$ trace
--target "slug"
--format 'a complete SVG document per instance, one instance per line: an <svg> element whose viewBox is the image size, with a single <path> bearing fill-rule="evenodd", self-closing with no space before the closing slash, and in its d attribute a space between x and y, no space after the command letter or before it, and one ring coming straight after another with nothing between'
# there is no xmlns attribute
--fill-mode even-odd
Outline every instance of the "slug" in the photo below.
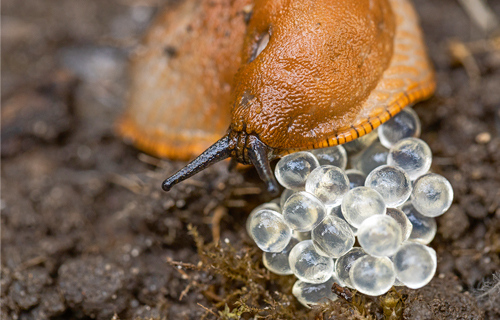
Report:
<svg viewBox="0 0 500 320"><path fill-rule="evenodd" d="M162 55L161 59L143 59L135 66L137 74L129 108L119 125L120 132L145 150L161 156L187 158L210 141L216 141L190 163L163 182L162 186L165 191L216 162L229 158L243 164L253 164L270 193L277 193L278 187L269 164L270 160L293 152L339 145L353 140L370 132L392 117L406 106L429 97L435 90L434 73L428 58L416 14L409 0L273 0L237 1L220 0L211 2L189 0L174 13L169 13L160 18L146 37L143 55ZM178 49L167 50L172 43L178 43ZM136 92L144 85L150 90Z"/></svg>

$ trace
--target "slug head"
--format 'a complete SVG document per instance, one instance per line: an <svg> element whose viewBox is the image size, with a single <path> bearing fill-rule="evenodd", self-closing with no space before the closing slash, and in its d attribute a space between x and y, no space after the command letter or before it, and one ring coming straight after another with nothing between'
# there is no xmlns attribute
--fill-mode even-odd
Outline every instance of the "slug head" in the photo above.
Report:
<svg viewBox="0 0 500 320"><path fill-rule="evenodd" d="M301 148L331 137L342 128L350 127L361 110L362 103L376 86L392 58L395 30L395 21L389 0L319 0L304 0L300 1L284 0L262 0L255 3L253 14L247 29L243 48L242 65L235 76L232 93L232 119L231 128L235 131L244 131L248 134L255 134L266 145L277 150Z"/></svg>
<svg viewBox="0 0 500 320"><path fill-rule="evenodd" d="M173 186L218 161L231 157L241 163L254 165L271 193L278 193L278 185L269 166L269 160L284 150L300 148L335 135L338 130L350 126L361 109L361 104L375 87L392 58L395 27L395 21L388 0L338 0L334 1L322 0L256 0L251 18L248 25L242 53L242 64L233 81L232 100L232 121L228 133L185 167L163 182L163 189L167 191Z"/></svg>

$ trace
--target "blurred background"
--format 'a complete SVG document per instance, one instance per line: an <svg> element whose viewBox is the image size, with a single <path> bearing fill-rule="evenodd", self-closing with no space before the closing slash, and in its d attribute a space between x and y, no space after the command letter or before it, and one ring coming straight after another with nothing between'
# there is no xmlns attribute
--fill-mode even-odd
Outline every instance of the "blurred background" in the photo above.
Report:
<svg viewBox="0 0 500 320"><path fill-rule="evenodd" d="M263 268L260 255L245 233L245 218L253 207L269 199L253 170L228 173L224 163L212 167L167 194L160 191L160 181L184 164L152 158L123 143L113 132L114 122L126 105L128 60L158 10L174 10L178 1L156 0L3 0L1 18L1 178L1 319L198 319L203 316L229 318L260 316L312 318L327 311L321 309L305 310L291 296L292 279L272 275ZM436 69L438 87L434 98L414 106L422 121L422 136L434 153L433 171L443 175L451 182L455 191L455 200L449 212L438 219L438 235L430 245L436 249L439 261L437 275L428 287L417 290L403 290L397 300L401 308L398 318L500 319L500 113L500 39L499 34L500 0L415 0L414 4L420 16L430 56ZM365 301L368 315L384 317L383 299ZM341 318L343 311L327 310Z"/></svg>

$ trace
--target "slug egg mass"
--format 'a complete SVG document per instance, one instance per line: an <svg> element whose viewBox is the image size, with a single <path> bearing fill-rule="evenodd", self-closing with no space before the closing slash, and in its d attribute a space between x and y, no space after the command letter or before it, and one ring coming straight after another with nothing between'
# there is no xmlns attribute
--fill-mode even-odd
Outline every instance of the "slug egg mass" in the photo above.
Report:
<svg viewBox="0 0 500 320"><path fill-rule="evenodd" d="M391 147L387 158L387 162L389 165L399 167L407 173L412 181L429 171L432 161L432 153L428 145L423 140L416 138L408 138L398 142Z"/></svg>
<svg viewBox="0 0 500 320"><path fill-rule="evenodd" d="M317 284L305 282L298 279L293 286L292 293L297 299L300 303L309 308L309 305L315 305L319 303L325 303L329 300L334 301L338 298L332 291L332 287L334 283L338 283L338 280L333 276L325 282Z"/></svg>
<svg viewBox="0 0 500 320"><path fill-rule="evenodd" d="M391 119L385 123L378 127L378 133L380 141L383 146L387 148L391 148L397 142L406 138L417 138L420 136L421 124L417 114L412 108L408 107L397 114Z"/></svg>
<svg viewBox="0 0 500 320"><path fill-rule="evenodd" d="M401 244L402 236L401 227L394 218L386 215L375 215L363 221L357 232L358 240L362 248L370 255L379 257L390 256L395 253Z"/></svg>
<svg viewBox="0 0 500 320"><path fill-rule="evenodd" d="M266 268L272 272L276 274L283 275L288 275L293 274L289 264L289 260L288 260L290 252L293 248L300 241L293 237L292 237L287 245L283 251L279 252L263 252L263 263Z"/></svg>
<svg viewBox="0 0 500 320"><path fill-rule="evenodd" d="M300 232L309 231L318 225L326 216L326 209L323 203L313 195L309 193L301 191L293 194L288 198L284 205L282 213L285 221L292 229Z"/></svg>
<svg viewBox="0 0 500 320"><path fill-rule="evenodd" d="M408 240L418 242L424 244L429 244L433 240L435 235L437 231L437 225L435 219L431 217L427 217L419 213L410 201L401 207L401 209L406 215L410 221L412 225L412 230L410 236Z"/></svg>
<svg viewBox="0 0 500 320"><path fill-rule="evenodd" d="M275 174L279 183L286 188L296 191L304 190L307 178L314 169L320 166L319 162L313 154L309 152L298 152L283 157L277 164Z"/></svg>
<svg viewBox="0 0 500 320"><path fill-rule="evenodd" d="M340 204L345 193L349 192L349 181L347 176L343 170L337 167L327 165L329 166L321 166L313 170L307 179L305 188L307 192L313 194L326 205L331 206L336 206Z"/></svg>
<svg viewBox="0 0 500 320"><path fill-rule="evenodd" d="M347 163L347 154L345 148L341 145L338 146L311 150L311 154L315 155L318 160L320 165L329 165L338 167L343 170L345 170Z"/></svg>
<svg viewBox="0 0 500 320"><path fill-rule="evenodd" d="M364 220L374 215L385 215L386 207L384 200L378 192L368 187L358 187L349 191L344 197L341 206L342 213L347 222L357 228L358 228Z"/></svg>
<svg viewBox="0 0 500 320"><path fill-rule="evenodd" d="M375 257L368 255L366 255L355 261L350 270L350 279L355 289L367 295L374 296L378 296L387 292L392 287L395 282L396 276L393 264L389 258L385 257Z"/></svg>
<svg viewBox="0 0 500 320"><path fill-rule="evenodd" d="M351 282L349 274L351 268L355 261L361 257L362 257L368 254L361 248L359 247L354 247L338 259L336 260L335 267L335 272L342 286L346 286L350 288L354 288Z"/></svg>
<svg viewBox="0 0 500 320"><path fill-rule="evenodd" d="M394 266L397 278L406 286L413 289L417 289L426 285L432 278L436 272L437 262L436 252L431 248L421 244L412 242L407 242L399 249L392 259L394 263Z"/></svg>
<svg viewBox="0 0 500 320"><path fill-rule="evenodd" d="M431 173L424 175L417 179L414 184L414 189L411 198L413 205L418 212L427 217L436 217L441 215L448 210L452 203L453 199L453 190L451 185L447 179L437 174Z"/></svg>
<svg viewBox="0 0 500 320"><path fill-rule="evenodd" d="M413 228L413 226L409 219L403 211L399 209L395 208L387 208L386 212L387 216L391 217L398 223L400 227L402 232L402 236L401 243L409 239L410 236Z"/></svg>
<svg viewBox="0 0 500 320"><path fill-rule="evenodd" d="M383 197L387 207L391 208L399 206L405 203L410 196L411 192L411 182L409 176L400 168L385 165L375 169L370 173L366 179L365 185L376 191Z"/></svg>
<svg viewBox="0 0 500 320"><path fill-rule="evenodd" d="M333 216L327 216L312 232L312 240L316 249L316 251L322 255L334 258L338 258L350 250L353 246L355 241L355 237L349 224L340 218Z"/></svg>
<svg viewBox="0 0 500 320"><path fill-rule="evenodd" d="M250 235L261 249L269 251L263 253L263 265L272 272L281 275L293 274L297 279L292 290L298 301L306 307L339 298L331 291L334 283L357 290L362 294L377 296L385 293L393 286L403 286L415 289L427 284L436 273L437 259L435 251L427 246L434 238L437 228L435 218L449 209L453 199L453 191L449 182L442 176L432 173L427 173L433 156L426 152L427 144L416 137L419 133L420 123L414 112L410 110L379 131L381 141L385 138L393 157L386 158L389 150L377 140L365 139L365 149L356 149L357 153L346 163L366 171L350 168L346 172L341 164L335 165L344 153L340 147L327 148L287 155L278 164L275 176L297 177L281 184L286 188L279 198L259 206L250 213L247 227ZM300 169L298 175L290 174L295 164ZM287 167L285 171L278 173L279 169ZM292 180L301 182L293 185Z"/></svg>
<svg viewBox="0 0 500 320"><path fill-rule="evenodd" d="M333 274L334 262L332 258L326 257L319 254L316 250L311 240L306 240L297 244L292 250L289 256L289 263L292 271L299 280L310 283L322 283L328 280Z"/></svg>
<svg viewBox="0 0 500 320"><path fill-rule="evenodd" d="M260 249L265 252L279 252L283 251L291 239L292 231L283 219L283 216L276 212L268 209L264 209L257 212L251 217L250 226L250 234Z"/></svg>
<svg viewBox="0 0 500 320"><path fill-rule="evenodd" d="M346 174L349 180L350 188L351 189L362 186L365 186L366 175L362 172L358 170L354 169L350 169L346 171Z"/></svg>

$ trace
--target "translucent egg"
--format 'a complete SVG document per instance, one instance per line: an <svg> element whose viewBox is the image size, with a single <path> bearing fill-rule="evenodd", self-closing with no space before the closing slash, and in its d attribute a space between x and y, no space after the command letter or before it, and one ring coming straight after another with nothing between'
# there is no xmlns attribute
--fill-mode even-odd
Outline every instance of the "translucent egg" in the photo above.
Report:
<svg viewBox="0 0 500 320"><path fill-rule="evenodd" d="M386 165L388 156L389 150L382 145L377 141L371 145L356 156L351 158L352 167L362 172L367 175L374 169L382 165Z"/></svg>
<svg viewBox="0 0 500 320"><path fill-rule="evenodd" d="M380 194L371 188L365 187L358 187L349 191L344 197L341 206L342 213L347 222L353 226L358 228L365 219L374 215L381 215L385 214L386 208L385 202Z"/></svg>
<svg viewBox="0 0 500 320"><path fill-rule="evenodd" d="M388 165L400 167L407 173L412 181L429 171L432 161L432 153L430 147L423 140L416 138L408 138L398 142L391 147L387 160Z"/></svg>
<svg viewBox="0 0 500 320"><path fill-rule="evenodd" d="M412 137L417 138L420 136L421 125L418 116L414 110L408 107L406 107L397 114L391 119L385 123L378 127L378 133L381 144L388 148L389 148L397 142L403 139Z"/></svg>
<svg viewBox="0 0 500 320"><path fill-rule="evenodd" d="M350 288L354 288L350 280L349 276L349 272L354 262L361 257L367 255L363 249L359 247L353 247L352 249L335 261L335 273L338 278L340 282L339 285L346 286Z"/></svg>
<svg viewBox="0 0 500 320"><path fill-rule="evenodd" d="M409 288L416 289L423 287L432 279L436 271L437 263L436 252L431 248L421 244L413 242L406 242L393 257L394 268L398 279Z"/></svg>
<svg viewBox="0 0 500 320"><path fill-rule="evenodd" d="M295 191L294 190L286 189L282 192L280 199L280 207L282 211L282 207L283 208L286 201Z"/></svg>
<svg viewBox="0 0 500 320"><path fill-rule="evenodd" d="M311 240L312 236L311 235L311 231L300 232L295 230L294 230L292 234L292 235L300 241L309 240Z"/></svg>
<svg viewBox="0 0 500 320"><path fill-rule="evenodd" d="M314 154L318 160L320 165L330 165L335 166L343 170L345 170L347 163L347 154L345 148L340 145L338 146L311 150L310 152Z"/></svg>
<svg viewBox="0 0 500 320"><path fill-rule="evenodd" d="M355 241L355 237L348 223L337 217L331 216L327 216L317 227L312 230L312 240L318 253L327 257L338 258L350 250L353 246Z"/></svg>
<svg viewBox="0 0 500 320"><path fill-rule="evenodd" d="M365 255L354 262L350 270L350 279L355 289L367 295L374 296L378 296L383 294L390 290L395 281L396 277L393 264L389 258L385 257L374 257L369 255Z"/></svg>
<svg viewBox="0 0 500 320"><path fill-rule="evenodd" d="M341 210L341 205L334 207L327 206L327 216L333 216L339 218L347 223L351 229L354 235L358 234L357 233L357 228L356 228L347 222L344 217Z"/></svg>
<svg viewBox="0 0 500 320"><path fill-rule="evenodd" d="M365 149L377 140L378 136L377 131L375 130L370 133L354 140L350 142L343 144L343 146L345 149L348 155L352 155L356 154Z"/></svg>
<svg viewBox="0 0 500 320"><path fill-rule="evenodd" d="M334 262L332 258L326 257L319 254L315 249L312 240L306 240L297 244L292 250L289 256L289 263L292 271L299 280L310 283L325 283L333 274Z"/></svg>
<svg viewBox="0 0 500 320"><path fill-rule="evenodd" d="M379 257L390 256L395 253L402 243L402 233L401 228L394 218L386 215L376 215L365 219L360 226L357 233L358 241L365 252L371 255Z"/></svg>
<svg viewBox="0 0 500 320"><path fill-rule="evenodd" d="M340 204L344 195L349 189L349 181L344 171L337 167L326 165L325 166L321 166L313 170L306 181L305 190L310 193L313 194L326 205L335 206Z"/></svg>
<svg viewBox="0 0 500 320"><path fill-rule="evenodd" d="M332 287L334 283L338 283L338 280L333 276L325 282L317 284L312 283L308 283L300 280L296 281L292 289L292 293L297 299L300 303L307 307L310 305L314 305L327 302L328 300L335 301L338 297L332 291Z"/></svg>
<svg viewBox="0 0 500 320"><path fill-rule="evenodd" d="M362 172L358 170L354 169L350 169L345 172L349 180L350 185L350 189L352 189L356 187L363 186L365 185L366 175Z"/></svg>
<svg viewBox="0 0 500 320"><path fill-rule="evenodd" d="M279 197L277 198L275 198L268 203L272 203L275 204L280 208L281 208L280 204L281 200L281 198ZM281 209L280 210L281 212Z"/></svg>
<svg viewBox="0 0 500 320"><path fill-rule="evenodd" d="M385 165L376 168L367 176L365 183L366 186L371 188L378 192L383 198L387 207L396 207L402 205L410 196L412 190L410 178L401 168Z"/></svg>
<svg viewBox="0 0 500 320"><path fill-rule="evenodd" d="M401 243L409 239L410 236L412 231L413 227L410 221L406 215L402 210L395 208L387 208L386 212L387 216L389 216L395 219L400 226L401 227L402 235Z"/></svg>
<svg viewBox="0 0 500 320"><path fill-rule="evenodd" d="M304 190L306 181L310 173L317 167L319 167L319 162L313 154L309 152L299 152L287 155L280 159L276 166L275 174L278 181L285 188L297 191Z"/></svg>
<svg viewBox="0 0 500 320"><path fill-rule="evenodd" d="M293 229L302 232L311 230L319 224L326 216L326 209L322 202L313 195L304 191L298 192L291 195L285 203L282 212L286 223Z"/></svg>
<svg viewBox="0 0 500 320"><path fill-rule="evenodd" d="M431 173L422 176L417 179L414 184L414 188L411 197L411 201L416 210L423 215L430 217L436 217L441 215L448 210L452 203L453 199L453 190L451 185L447 179L437 174Z"/></svg>
<svg viewBox="0 0 500 320"><path fill-rule="evenodd" d="M290 228L285 222L282 215L281 215L275 211L264 209L255 213L252 217L250 223L250 234L260 249L266 252L282 252L288 244L291 238L292 232Z"/></svg>
<svg viewBox="0 0 500 320"><path fill-rule="evenodd" d="M414 207L411 202L407 202L401 209L406 215L412 224L412 231L408 240L414 241L425 245L431 242L436 234L437 228L436 222L434 218L421 215Z"/></svg>
<svg viewBox="0 0 500 320"><path fill-rule="evenodd" d="M290 252L295 245L300 241L293 237L290 240L290 241L283 251L279 252L263 252L263 263L266 268L272 272L276 274L283 275L288 275L293 274L289 264L289 260L288 260Z"/></svg>
<svg viewBox="0 0 500 320"><path fill-rule="evenodd" d="M252 210L247 218L246 223L246 228L247 234L251 236L250 227L250 223L252 218L255 213L263 209L267 209L270 210L278 212L276 213L281 213L280 206L274 203L270 202L269 203L265 203L258 206Z"/></svg>

